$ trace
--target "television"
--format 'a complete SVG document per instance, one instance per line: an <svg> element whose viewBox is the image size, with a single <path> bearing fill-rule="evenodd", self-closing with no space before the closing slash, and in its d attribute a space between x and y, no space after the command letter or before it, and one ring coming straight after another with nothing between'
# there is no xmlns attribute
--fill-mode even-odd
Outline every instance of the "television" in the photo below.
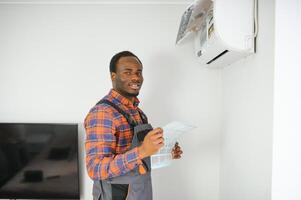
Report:
<svg viewBox="0 0 301 200"><path fill-rule="evenodd" d="M59 124L25 123L0 123L0 199L80 199L79 181L78 148L78 124Z"/></svg>

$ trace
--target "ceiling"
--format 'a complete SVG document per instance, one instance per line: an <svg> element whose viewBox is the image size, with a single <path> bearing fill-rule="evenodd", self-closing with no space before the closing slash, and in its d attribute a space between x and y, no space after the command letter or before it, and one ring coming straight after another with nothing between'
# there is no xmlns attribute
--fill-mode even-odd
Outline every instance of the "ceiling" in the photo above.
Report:
<svg viewBox="0 0 301 200"><path fill-rule="evenodd" d="M29 4L189 4L193 2L193 0L0 0L0 4L24 4L22 3Z"/></svg>

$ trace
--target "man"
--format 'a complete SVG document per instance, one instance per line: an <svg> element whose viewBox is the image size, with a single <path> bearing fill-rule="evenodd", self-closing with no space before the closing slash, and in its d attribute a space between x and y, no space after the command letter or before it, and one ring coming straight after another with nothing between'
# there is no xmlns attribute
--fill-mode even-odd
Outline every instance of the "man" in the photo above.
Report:
<svg viewBox="0 0 301 200"><path fill-rule="evenodd" d="M138 57L129 51L123 51L113 56L110 63L110 71L113 88L105 97L92 108L85 119L86 139L86 165L89 176L94 180L93 191L93 198L97 200L152 200L151 178L150 173L151 168L150 163L150 156L156 153L160 148L164 146L163 130L159 128L152 129L144 113L138 107L139 101L137 97L143 83L143 78L142 73L143 69L142 64ZM181 157L182 152L180 147L176 145L171 153L173 158L177 159Z"/></svg>

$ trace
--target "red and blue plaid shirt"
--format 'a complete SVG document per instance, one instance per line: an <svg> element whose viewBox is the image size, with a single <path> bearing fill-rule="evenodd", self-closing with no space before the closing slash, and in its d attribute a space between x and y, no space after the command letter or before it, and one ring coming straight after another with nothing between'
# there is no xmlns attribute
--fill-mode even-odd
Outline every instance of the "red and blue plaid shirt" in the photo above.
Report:
<svg viewBox="0 0 301 200"><path fill-rule="evenodd" d="M112 107L106 104L100 104L94 106L87 115L85 119L86 139L85 143L86 153L86 165L89 176L94 180L101 180L122 175L143 164L139 156L137 147L130 150L130 148L132 141L133 133L129 124L124 116ZM138 123L142 123L142 121L139 113L140 109L138 107L139 101L136 97L133 103L112 89L104 98L114 103L127 113Z"/></svg>

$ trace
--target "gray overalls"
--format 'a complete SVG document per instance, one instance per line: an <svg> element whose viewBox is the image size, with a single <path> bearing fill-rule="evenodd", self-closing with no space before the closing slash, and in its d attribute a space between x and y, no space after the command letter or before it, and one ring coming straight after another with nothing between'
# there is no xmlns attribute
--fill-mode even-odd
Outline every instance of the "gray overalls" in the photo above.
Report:
<svg viewBox="0 0 301 200"><path fill-rule="evenodd" d="M152 194L151 171L151 167L150 156L142 160L144 166L147 170L146 174L141 175L138 171L138 167L127 173L123 175L117 177L109 178L105 180L100 180L94 181L93 188L93 199L96 200L152 200ZM140 145L144 138L147 133L152 130L152 125L148 124L146 116L141 112L139 112L143 122L143 124L139 124L134 121L130 115L109 100L103 99L96 104L106 104L111 106L115 109L126 118L131 128L135 132L132 140L131 149Z"/></svg>

